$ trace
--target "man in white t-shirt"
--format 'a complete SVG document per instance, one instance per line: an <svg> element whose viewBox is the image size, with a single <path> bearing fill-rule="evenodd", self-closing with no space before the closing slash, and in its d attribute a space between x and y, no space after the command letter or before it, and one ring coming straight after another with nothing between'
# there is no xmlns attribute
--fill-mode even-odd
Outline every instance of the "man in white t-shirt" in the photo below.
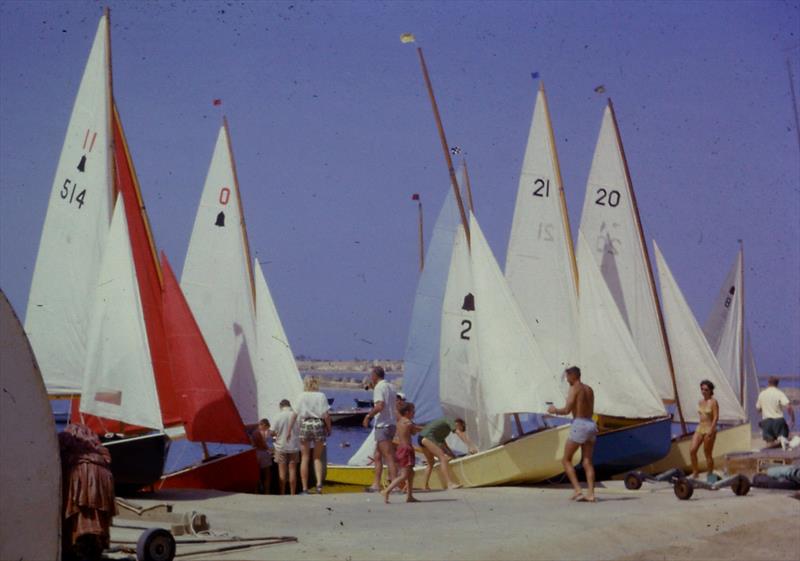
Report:
<svg viewBox="0 0 800 561"><path fill-rule="evenodd" d="M297 484L297 465L299 461L299 428L295 425L289 433L294 414L291 404L286 398L280 402L280 413L274 418L273 431L275 436L274 449L274 461L278 465L279 475L279 493L282 495L286 493L287 481L287 472L290 494L295 496Z"/></svg>
<svg viewBox="0 0 800 561"><path fill-rule="evenodd" d="M379 366L374 366L371 372L371 379L374 387L373 396L373 407L365 417L363 424L368 428L371 419L375 417L375 438L377 445L377 452L375 456L375 477L372 485L368 490L379 492L384 460L388 466L389 480L393 480L396 476L396 469L393 439L396 432L396 391L392 385L385 380L385 373L383 368Z"/></svg>
<svg viewBox="0 0 800 561"><path fill-rule="evenodd" d="M769 378L768 387L761 392L756 403L756 409L762 412L762 420L760 424L762 430L762 435L769 447L776 447L789 436L789 428L784 417L783 408L787 409L793 426L795 422L795 416L789 400L785 393L778 389L779 379L774 376Z"/></svg>

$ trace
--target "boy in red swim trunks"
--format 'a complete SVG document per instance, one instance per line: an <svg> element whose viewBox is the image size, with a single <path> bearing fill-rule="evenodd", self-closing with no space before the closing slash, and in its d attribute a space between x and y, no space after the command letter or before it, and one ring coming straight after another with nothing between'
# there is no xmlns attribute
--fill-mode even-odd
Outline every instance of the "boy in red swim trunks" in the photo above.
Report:
<svg viewBox="0 0 800 561"><path fill-rule="evenodd" d="M389 495L395 487L399 487L405 480L407 496L406 502L419 502L412 496L415 459L415 454L412 442L412 435L420 431L421 427L415 425L412 421L415 411L414 403L404 402L396 408L400 416L397 425L397 435L398 444L395 454L396 464L400 474L382 491L385 503L389 504Z"/></svg>

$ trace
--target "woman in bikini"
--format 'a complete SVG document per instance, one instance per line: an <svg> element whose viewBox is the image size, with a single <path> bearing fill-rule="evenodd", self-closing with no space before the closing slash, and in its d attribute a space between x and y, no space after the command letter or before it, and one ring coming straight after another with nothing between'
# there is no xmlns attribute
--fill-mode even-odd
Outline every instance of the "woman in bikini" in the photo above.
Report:
<svg viewBox="0 0 800 561"><path fill-rule="evenodd" d="M698 403L699 423L693 437L690 453L692 468L691 478L699 478L698 457L698 450L702 444L709 474L714 472L713 450L717 431L717 424L719 417L719 406L717 401L713 396L714 384L708 380L703 380L700 385L701 392L704 397Z"/></svg>

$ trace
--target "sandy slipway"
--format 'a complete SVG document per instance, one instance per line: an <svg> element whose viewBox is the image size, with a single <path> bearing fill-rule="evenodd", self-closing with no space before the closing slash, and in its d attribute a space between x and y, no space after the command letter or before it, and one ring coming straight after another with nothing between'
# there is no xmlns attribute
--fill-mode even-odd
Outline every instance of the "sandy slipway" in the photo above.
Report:
<svg viewBox="0 0 800 561"><path fill-rule="evenodd" d="M232 494L204 491L182 491L150 495L135 501L146 506L160 501L173 503L176 511L198 511L207 515L213 532L233 534L242 537L295 535L299 542L246 550L195 556L189 558L258 560L279 559L326 559L349 560L372 559L548 559L800 559L800 501L791 498L790 493L753 489L747 497L736 497L728 488L717 492L697 490L690 501L677 501L670 486L645 487L638 491L626 491L620 482L610 482L598 491L598 504L571 503L567 487L510 487L419 493L420 504L406 504L400 495L392 495L393 504L384 505L381 496L363 493L285 497ZM115 528L111 536L116 539L136 539L134 531ZM209 548L209 545L178 545L179 554Z"/></svg>

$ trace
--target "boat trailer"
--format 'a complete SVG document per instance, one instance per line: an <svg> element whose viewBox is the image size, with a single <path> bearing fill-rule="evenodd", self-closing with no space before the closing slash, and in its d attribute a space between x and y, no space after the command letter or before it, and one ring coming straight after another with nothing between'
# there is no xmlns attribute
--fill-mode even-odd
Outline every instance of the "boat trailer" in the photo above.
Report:
<svg viewBox="0 0 800 561"><path fill-rule="evenodd" d="M739 474L720 479L713 474L712 481L708 481L687 477L683 470L674 468L657 475L652 475L636 470L628 472L623 480L627 490L639 490L644 482L671 482L676 497L681 500L687 500L691 498L695 488L699 488L716 491L729 486L736 496L746 496L751 486L750 480L746 476Z"/></svg>

